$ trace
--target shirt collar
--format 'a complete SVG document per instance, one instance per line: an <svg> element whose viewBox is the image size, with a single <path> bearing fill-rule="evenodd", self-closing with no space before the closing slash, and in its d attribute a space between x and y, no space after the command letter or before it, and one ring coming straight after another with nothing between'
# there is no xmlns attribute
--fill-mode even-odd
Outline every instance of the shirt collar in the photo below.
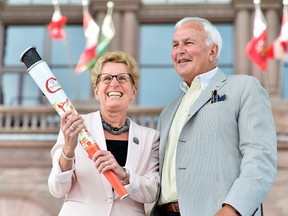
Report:
<svg viewBox="0 0 288 216"><path fill-rule="evenodd" d="M213 69L208 72L201 74L195 77L194 79L197 79L200 83L202 90L203 90L207 87L210 82L212 78L216 73L218 71L218 67L217 67ZM185 81L184 80L180 83L180 87L183 92L186 93L189 88L189 87Z"/></svg>

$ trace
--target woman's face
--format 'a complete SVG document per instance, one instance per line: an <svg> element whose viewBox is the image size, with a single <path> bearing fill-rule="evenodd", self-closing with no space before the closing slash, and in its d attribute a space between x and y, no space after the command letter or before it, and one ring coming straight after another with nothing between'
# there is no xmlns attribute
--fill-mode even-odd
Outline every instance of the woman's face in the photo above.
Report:
<svg viewBox="0 0 288 216"><path fill-rule="evenodd" d="M137 92L137 88L133 85L132 78L128 74L127 67L124 63L120 63L106 62L102 68L100 77L98 79L98 85L94 84L93 86L95 97L100 103L102 108L108 111L127 110L130 101L135 98ZM112 75L113 77L109 76ZM116 77L114 76L119 75Z"/></svg>

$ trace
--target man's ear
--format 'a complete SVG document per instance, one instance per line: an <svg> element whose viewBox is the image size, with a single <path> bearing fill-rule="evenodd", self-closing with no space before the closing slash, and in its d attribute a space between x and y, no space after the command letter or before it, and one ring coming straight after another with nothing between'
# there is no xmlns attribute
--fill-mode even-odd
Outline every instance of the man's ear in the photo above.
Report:
<svg viewBox="0 0 288 216"><path fill-rule="evenodd" d="M218 50L218 46L215 44L214 43L211 47L209 60L213 61L217 58Z"/></svg>

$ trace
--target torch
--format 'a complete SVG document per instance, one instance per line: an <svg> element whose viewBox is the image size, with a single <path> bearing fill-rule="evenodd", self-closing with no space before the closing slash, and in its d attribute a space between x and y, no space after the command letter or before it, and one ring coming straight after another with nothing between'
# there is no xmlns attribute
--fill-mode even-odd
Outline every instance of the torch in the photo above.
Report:
<svg viewBox="0 0 288 216"><path fill-rule="evenodd" d="M58 114L60 115L67 111L71 111L73 113L70 115L76 115L78 114L76 110L52 72L45 61L41 58L37 51L35 46L31 46L22 53L20 57L20 61L24 63L27 68L28 73L29 73L37 85L52 105ZM91 159L96 151L100 150L99 146L92 137L86 127L82 129L78 135L77 140L86 151ZM125 198L129 195L125 188L114 171L110 170L104 173L104 175L116 192L117 192L121 199Z"/></svg>

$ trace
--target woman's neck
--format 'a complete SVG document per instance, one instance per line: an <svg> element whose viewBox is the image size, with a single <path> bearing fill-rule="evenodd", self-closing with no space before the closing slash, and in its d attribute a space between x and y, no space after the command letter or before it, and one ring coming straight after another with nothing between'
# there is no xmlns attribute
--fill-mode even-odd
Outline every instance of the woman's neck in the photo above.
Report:
<svg viewBox="0 0 288 216"><path fill-rule="evenodd" d="M127 119L126 112L110 112L104 111L106 112L100 111L101 118L106 122L112 126L115 127L119 128L125 125L126 119Z"/></svg>
<svg viewBox="0 0 288 216"><path fill-rule="evenodd" d="M105 139L112 140L128 140L128 132L123 133L118 135L114 135L105 130L104 129Z"/></svg>

